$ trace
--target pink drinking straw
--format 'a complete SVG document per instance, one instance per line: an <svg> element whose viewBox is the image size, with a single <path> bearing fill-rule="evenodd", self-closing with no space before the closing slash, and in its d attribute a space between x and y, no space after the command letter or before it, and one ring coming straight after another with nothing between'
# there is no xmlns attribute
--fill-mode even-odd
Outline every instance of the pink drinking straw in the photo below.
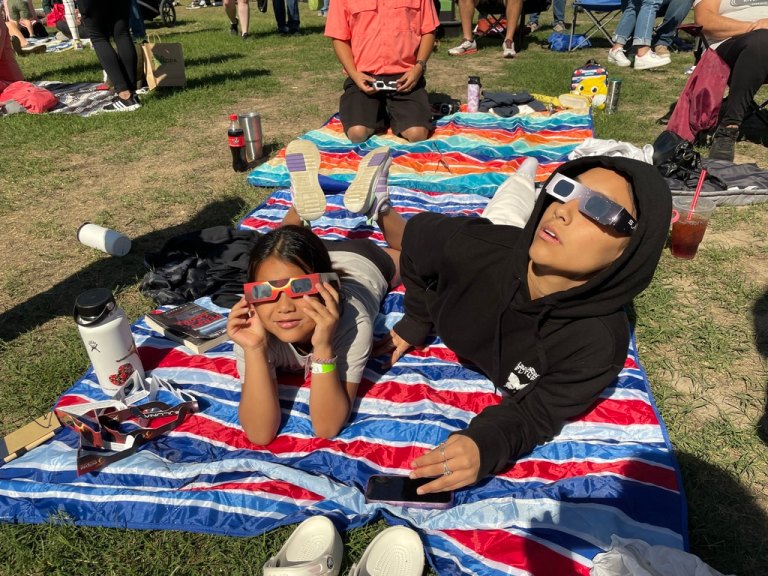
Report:
<svg viewBox="0 0 768 576"><path fill-rule="evenodd" d="M688 215L687 220L691 220L693 214L701 192L707 173L706 169L702 169L697 185L694 195L692 199L691 206Z"/></svg>

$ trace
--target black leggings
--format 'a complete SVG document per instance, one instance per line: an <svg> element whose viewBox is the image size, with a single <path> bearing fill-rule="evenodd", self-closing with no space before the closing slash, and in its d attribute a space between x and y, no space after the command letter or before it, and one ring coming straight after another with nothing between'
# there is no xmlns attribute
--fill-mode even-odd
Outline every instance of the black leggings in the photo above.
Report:
<svg viewBox="0 0 768 576"><path fill-rule="evenodd" d="M78 0L78 5L82 18L83 25L87 31L99 61L109 77L113 81L116 92L130 91L132 94L136 89L137 56L129 28L129 20L130 0ZM114 38L117 52L110 42L110 38Z"/></svg>
<svg viewBox="0 0 768 576"><path fill-rule="evenodd" d="M760 29L726 40L716 48L716 53L730 66L731 72L729 82L729 94L723 115L720 124L724 126L733 125L740 125L750 110L755 94L768 79L768 30Z"/></svg>

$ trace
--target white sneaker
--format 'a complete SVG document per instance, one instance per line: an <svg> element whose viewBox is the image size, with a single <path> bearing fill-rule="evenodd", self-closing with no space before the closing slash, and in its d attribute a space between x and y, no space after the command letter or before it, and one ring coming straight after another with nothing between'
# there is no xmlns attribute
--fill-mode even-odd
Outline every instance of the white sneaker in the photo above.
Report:
<svg viewBox="0 0 768 576"><path fill-rule="evenodd" d="M277 554L266 562L263 568L263 576L301 576L305 575L326 576L337 576L340 571L343 552L343 545L341 539L332 522L324 516L314 516L302 522L294 531Z"/></svg>
<svg viewBox="0 0 768 576"><path fill-rule="evenodd" d="M286 146L285 159L286 166L289 172L293 205L300 218L306 222L310 222L323 216L326 208L326 200L325 195L319 183L320 154L315 144L307 140L294 140Z"/></svg>
<svg viewBox="0 0 768 576"><path fill-rule="evenodd" d="M612 47L608 54L608 62L616 65L620 67L628 67L631 65L631 61L627 57L623 49L618 48L614 50Z"/></svg>
<svg viewBox="0 0 768 576"><path fill-rule="evenodd" d="M514 58L516 55L516 53L513 40L505 39L502 45L503 50L502 54L504 58Z"/></svg>
<svg viewBox="0 0 768 576"><path fill-rule="evenodd" d="M657 54L652 50L650 50L643 56L635 55L634 68L637 70L651 69L667 65L671 63L671 58L668 56L664 57Z"/></svg>
<svg viewBox="0 0 768 576"><path fill-rule="evenodd" d="M424 570L424 553L422 543L417 533L413 530L404 526L394 526L386 529L377 535L368 546L360 560L350 567L349 576L420 576Z"/></svg>
<svg viewBox="0 0 768 576"><path fill-rule="evenodd" d="M466 40L465 38L459 46L452 48L448 50L448 54L454 56L461 56L471 54L477 52L477 45L475 40Z"/></svg>
<svg viewBox="0 0 768 576"><path fill-rule="evenodd" d="M344 196L344 206L350 212L366 215L369 222L376 221L380 212L386 209L389 204L387 181L388 173L392 160L390 147L382 146L371 151L360 161L355 179L351 182Z"/></svg>
<svg viewBox="0 0 768 576"><path fill-rule="evenodd" d="M561 33L565 32L567 28L565 24L562 22L558 22L554 24L553 29L554 32Z"/></svg>

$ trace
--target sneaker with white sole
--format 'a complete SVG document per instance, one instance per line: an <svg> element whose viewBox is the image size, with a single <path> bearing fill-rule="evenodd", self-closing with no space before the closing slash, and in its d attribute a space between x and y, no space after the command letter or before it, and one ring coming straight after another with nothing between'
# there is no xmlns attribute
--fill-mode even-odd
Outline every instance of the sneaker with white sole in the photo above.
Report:
<svg viewBox="0 0 768 576"><path fill-rule="evenodd" d="M643 56L636 55L634 61L634 69L639 70L651 69L667 65L671 63L671 58L668 56L661 56L657 54L652 50L650 50Z"/></svg>
<svg viewBox="0 0 768 576"><path fill-rule="evenodd" d="M448 54L454 56L461 56L476 53L477 51L477 45L474 39L470 40L464 39L460 45L456 47L452 48L448 50Z"/></svg>
<svg viewBox="0 0 768 576"><path fill-rule="evenodd" d="M323 216L326 209L326 199L319 182L320 154L315 144L307 140L294 140L286 146L285 160L286 166L289 172L293 205L300 218L305 222L310 222Z"/></svg>
<svg viewBox="0 0 768 576"><path fill-rule="evenodd" d="M553 29L554 32L561 33L565 32L567 28L565 24L562 22L558 22L554 24Z"/></svg>
<svg viewBox="0 0 768 576"><path fill-rule="evenodd" d="M123 99L118 96L109 104L103 108L103 112L128 112L136 110L142 106L135 94L126 99Z"/></svg>
<svg viewBox="0 0 768 576"><path fill-rule="evenodd" d="M423 545L417 533L413 530L404 526L392 526L380 532L366 548L361 559L350 567L349 576L420 576L424 570L424 554Z"/></svg>
<svg viewBox="0 0 768 576"><path fill-rule="evenodd" d="M369 152L360 162L355 178L349 186L344 196L344 204L346 209L353 213L364 214L370 222L376 221L380 212L390 205L387 184L388 171L392 161L390 148L386 146L381 146Z"/></svg>
<svg viewBox="0 0 768 576"><path fill-rule="evenodd" d="M624 50L619 48L609 50L608 55L608 62L616 65L620 67L628 67L631 65L631 61L627 57Z"/></svg>
<svg viewBox="0 0 768 576"><path fill-rule="evenodd" d="M503 58L507 58L508 59L516 57L516 53L513 40L505 39L502 45L502 54Z"/></svg>
<svg viewBox="0 0 768 576"><path fill-rule="evenodd" d="M269 559L263 566L263 576L337 576L340 572L343 553L343 546L341 538L332 522L324 516L314 516L304 521L296 528L277 554Z"/></svg>

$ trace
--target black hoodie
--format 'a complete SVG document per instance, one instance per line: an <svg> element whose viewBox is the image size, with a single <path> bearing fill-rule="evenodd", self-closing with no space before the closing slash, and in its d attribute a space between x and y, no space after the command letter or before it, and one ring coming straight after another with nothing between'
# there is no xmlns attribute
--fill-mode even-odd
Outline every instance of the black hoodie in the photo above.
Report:
<svg viewBox="0 0 768 576"><path fill-rule="evenodd" d="M479 478L503 468L510 461L557 434L565 421L587 410L624 367L629 341L629 324L624 307L650 283L667 237L672 207L669 188L653 166L634 160L616 157L585 157L562 164L556 172L574 178L588 169L602 167L622 173L632 184L639 223L621 257L582 285L531 301L527 284L528 252L541 216L553 198L541 192L525 229L498 225L479 217L451 217L430 213L416 215L406 224L401 255L401 273L405 288L405 316L393 329L410 344L421 345L433 329L459 357L479 367L504 394L500 404L489 407L472 420L467 430L457 432L471 438L480 449Z"/></svg>

